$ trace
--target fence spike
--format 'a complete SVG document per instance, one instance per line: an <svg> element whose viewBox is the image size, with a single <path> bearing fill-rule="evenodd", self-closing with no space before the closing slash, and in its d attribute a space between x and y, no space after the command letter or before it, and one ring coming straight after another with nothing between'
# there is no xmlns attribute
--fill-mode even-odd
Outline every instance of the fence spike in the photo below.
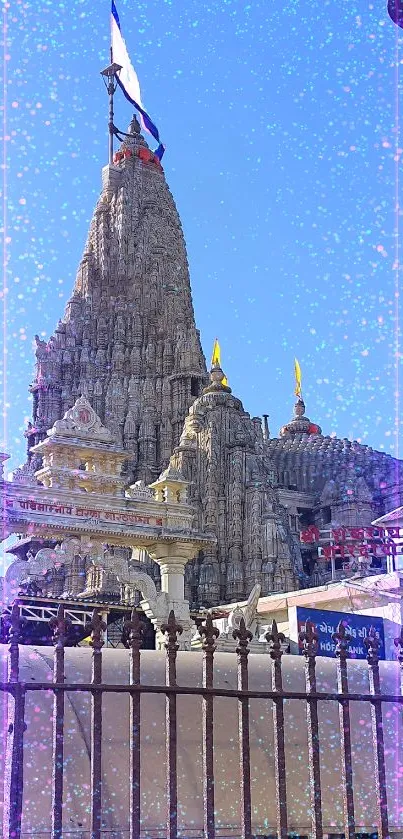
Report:
<svg viewBox="0 0 403 839"><path fill-rule="evenodd" d="M90 645L93 649L94 652L100 651L104 645L103 634L106 629L106 623L102 618L97 607L93 611L92 619L91 620L87 627L91 632L91 638Z"/></svg>
<svg viewBox="0 0 403 839"><path fill-rule="evenodd" d="M68 641L72 625L72 622L70 618L65 616L64 604L59 604L56 617L52 617L49 621L49 626L52 632L52 637L55 647L65 647Z"/></svg>
<svg viewBox="0 0 403 839"><path fill-rule="evenodd" d="M273 619L270 628L266 634L265 633L265 638L269 646L269 653L272 659L276 660L280 659L283 654L282 644L286 641L284 633L278 631L277 623L275 619Z"/></svg>
<svg viewBox="0 0 403 839"><path fill-rule="evenodd" d="M239 627L234 629L232 634L234 639L238 641L237 654L242 655L245 651L249 652L248 647L250 641L252 640L253 636L250 630L246 628L245 620L243 616L240 620Z"/></svg>
<svg viewBox="0 0 403 839"><path fill-rule="evenodd" d="M123 627L122 638L122 643L126 648L139 649L142 645L143 637L145 629L144 623L142 622L136 609L133 609L131 613L130 619L125 620Z"/></svg>
<svg viewBox="0 0 403 839"><path fill-rule="evenodd" d="M161 632L166 635L166 640L165 645L168 650L173 647L178 650L177 641L177 636L183 633L183 627L177 623L175 615L174 610L171 609L168 618L167 623L161 624Z"/></svg>
<svg viewBox="0 0 403 839"><path fill-rule="evenodd" d="M364 640L364 645L367 650L367 654L366 658L370 666L377 666L379 662L379 651L380 643L373 626L371 626L369 630L368 635Z"/></svg>
<svg viewBox="0 0 403 839"><path fill-rule="evenodd" d="M215 641L219 636L220 633L218 628L213 625L212 616L210 612L207 615L204 623L199 624L199 633L202 638L202 649L205 651L209 651L214 652L216 649Z"/></svg>
<svg viewBox="0 0 403 839"><path fill-rule="evenodd" d="M311 621L307 620L305 626L305 630L302 630L299 634L299 639L302 644L302 651L306 658L313 659L315 658L318 652L318 636L315 625Z"/></svg>
<svg viewBox="0 0 403 839"><path fill-rule="evenodd" d="M347 659L349 656L349 648L351 641L351 636L350 632L347 632L347 625L346 621L342 620L338 624L336 632L332 636L332 640L336 641L335 642L335 656L341 659Z"/></svg>

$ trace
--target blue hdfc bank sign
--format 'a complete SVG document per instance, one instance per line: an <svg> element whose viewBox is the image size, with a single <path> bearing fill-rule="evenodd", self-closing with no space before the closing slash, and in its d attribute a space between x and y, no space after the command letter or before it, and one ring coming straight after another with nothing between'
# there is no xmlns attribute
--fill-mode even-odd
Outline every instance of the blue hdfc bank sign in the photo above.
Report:
<svg viewBox="0 0 403 839"><path fill-rule="evenodd" d="M349 651L349 657L353 659L361 659L366 658L367 652L364 642L369 633L371 627L373 627L380 644L379 649L379 658L385 660L385 647L383 618L348 613L344 613L300 607L296 607L296 613L298 628L298 633L305 630L306 621L310 621L315 625L318 638L318 655L334 657L335 643L332 637L336 632L340 621L344 621L348 632L351 636ZM299 643L299 654L303 653Z"/></svg>

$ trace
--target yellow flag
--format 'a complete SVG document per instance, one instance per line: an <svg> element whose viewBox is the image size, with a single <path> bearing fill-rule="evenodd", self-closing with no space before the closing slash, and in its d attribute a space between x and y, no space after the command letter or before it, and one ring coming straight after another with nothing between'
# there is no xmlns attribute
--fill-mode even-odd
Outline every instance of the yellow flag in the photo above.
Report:
<svg viewBox="0 0 403 839"><path fill-rule="evenodd" d="M224 375L223 380L222 378L221 383L224 387L228 387L228 381L226 376Z"/></svg>
<svg viewBox="0 0 403 839"><path fill-rule="evenodd" d="M294 362L295 380L296 385L295 388L295 395L300 398L302 393L301 388L301 371L299 363L297 359L295 358Z"/></svg>
<svg viewBox="0 0 403 839"><path fill-rule="evenodd" d="M212 367L217 366L221 366L221 355L220 346L217 339L215 339L211 361L211 363Z"/></svg>

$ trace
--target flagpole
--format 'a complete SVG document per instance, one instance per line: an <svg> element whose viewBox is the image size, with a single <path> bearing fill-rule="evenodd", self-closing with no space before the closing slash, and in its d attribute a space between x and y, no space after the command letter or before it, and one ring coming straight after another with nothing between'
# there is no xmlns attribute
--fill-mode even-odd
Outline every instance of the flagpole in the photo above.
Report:
<svg viewBox="0 0 403 839"><path fill-rule="evenodd" d="M117 85L116 76L122 68L121 66L113 62L112 45L110 48L110 65L101 72L109 98L109 115L108 130L109 134L108 155L108 161L110 165L113 163L113 148L114 126L114 95Z"/></svg>

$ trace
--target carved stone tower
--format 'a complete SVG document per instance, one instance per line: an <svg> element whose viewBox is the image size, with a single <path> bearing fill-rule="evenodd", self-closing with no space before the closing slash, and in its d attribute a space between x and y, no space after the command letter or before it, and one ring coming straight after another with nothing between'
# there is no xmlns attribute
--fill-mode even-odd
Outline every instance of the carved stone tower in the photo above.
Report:
<svg viewBox="0 0 403 839"><path fill-rule="evenodd" d="M67 304L65 314L48 342L37 340L35 379L31 387L33 395L33 422L26 431L30 447L43 439L48 429L83 395L87 397L97 414L127 452L130 477L149 483L159 475L179 441L187 411L206 383L206 366L194 317L185 244L178 214L158 159L149 150L140 133L138 121L134 118L124 143L111 165L104 167L102 192L94 212L84 253L77 274L72 297Z"/></svg>
<svg viewBox="0 0 403 839"><path fill-rule="evenodd" d="M185 569L186 595L191 602L211 606L226 601L243 600L258 582L264 594L278 590L292 590L298 588L302 572L302 559L298 546L293 540L285 509L279 502L278 493L272 485L272 464L265 456L261 422L259 418L251 418L228 386L222 368L217 363L211 369L211 382L190 408L179 444L171 458L171 465L188 479L191 503L196 508L197 524L200 530L215 533L218 543L209 545Z"/></svg>

